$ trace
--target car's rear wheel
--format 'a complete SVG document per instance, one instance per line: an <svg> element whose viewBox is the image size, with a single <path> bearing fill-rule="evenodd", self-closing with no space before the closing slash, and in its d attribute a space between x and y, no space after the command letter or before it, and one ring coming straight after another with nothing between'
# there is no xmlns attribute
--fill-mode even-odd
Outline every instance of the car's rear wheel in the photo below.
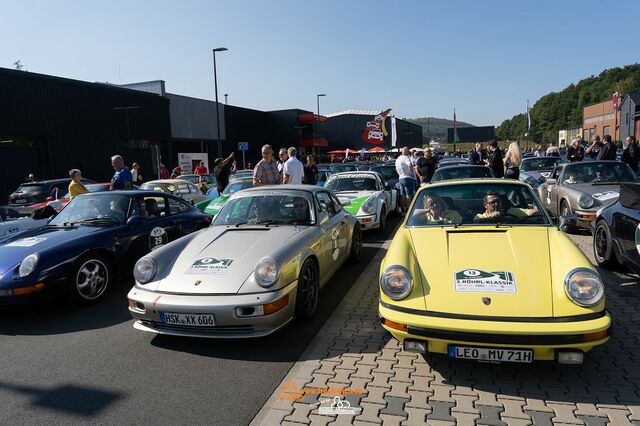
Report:
<svg viewBox="0 0 640 426"><path fill-rule="evenodd" d="M382 207L380 215L379 225L377 229L375 229L379 232L384 232L384 231L386 227L386 211L385 207Z"/></svg>
<svg viewBox="0 0 640 426"><path fill-rule="evenodd" d="M68 291L73 302L80 305L91 305L99 302L104 298L111 286L113 278L112 269L108 260L102 255L96 253L86 255L80 258L76 263L71 274L68 279Z"/></svg>
<svg viewBox="0 0 640 426"><path fill-rule="evenodd" d="M295 312L295 316L297 320L304 321L313 317L317 307L319 295L319 278L318 269L315 262L311 259L306 259L302 266L298 280L297 288Z"/></svg>
<svg viewBox="0 0 640 426"><path fill-rule="evenodd" d="M566 200L562 200L560 206L560 215L558 216L558 220L560 220L560 216L567 216L572 214L572 212L571 208ZM566 233L572 234L571 233L576 233L576 228L573 226L568 226L566 229Z"/></svg>
<svg viewBox="0 0 640 426"><path fill-rule="evenodd" d="M362 247L363 249L362 237L360 227L357 223L353 228L351 248L348 259L349 263L354 264L358 263L361 259L362 255Z"/></svg>
<svg viewBox="0 0 640 426"><path fill-rule="evenodd" d="M610 230L608 226L604 220L599 220L594 233L593 240L594 256L599 266L609 269L619 265L618 261L614 252L614 248Z"/></svg>

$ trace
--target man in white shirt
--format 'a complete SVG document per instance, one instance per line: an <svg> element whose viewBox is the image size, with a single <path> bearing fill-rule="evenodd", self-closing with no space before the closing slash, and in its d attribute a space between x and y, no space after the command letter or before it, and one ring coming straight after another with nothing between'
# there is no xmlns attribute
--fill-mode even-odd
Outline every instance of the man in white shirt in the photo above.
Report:
<svg viewBox="0 0 640 426"><path fill-rule="evenodd" d="M403 153L397 158L395 163L396 171L399 175L400 191L401 195L400 199L402 208L405 213L407 211L416 188L415 170L410 157L410 151L408 147L404 147L401 152Z"/></svg>
<svg viewBox="0 0 640 426"><path fill-rule="evenodd" d="M302 184L302 180L304 175L304 167L302 163L296 157L297 153L297 149L294 147L290 147L288 150L288 160L284 163L283 168L283 184L293 184L298 185Z"/></svg>

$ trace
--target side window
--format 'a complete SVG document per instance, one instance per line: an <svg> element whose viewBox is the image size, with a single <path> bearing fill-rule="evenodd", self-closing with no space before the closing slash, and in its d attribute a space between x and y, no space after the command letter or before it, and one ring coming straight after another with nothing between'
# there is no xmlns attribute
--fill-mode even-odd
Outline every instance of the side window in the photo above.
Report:
<svg viewBox="0 0 640 426"><path fill-rule="evenodd" d="M189 208L188 204L180 200L172 199L174 198L169 198L168 201L169 208L170 214L175 214L184 212L188 210Z"/></svg>
<svg viewBox="0 0 640 426"><path fill-rule="evenodd" d="M337 213L335 209L335 206L333 202L329 193L325 192L318 192L316 196L321 208L321 211L327 211L329 214L329 216L333 216Z"/></svg>
<svg viewBox="0 0 640 426"><path fill-rule="evenodd" d="M199 194L200 192L196 186L194 185L188 185L189 189L191 194Z"/></svg>
<svg viewBox="0 0 640 426"><path fill-rule="evenodd" d="M144 209L143 216L150 218L154 218L166 216L166 203L164 197L144 197Z"/></svg>
<svg viewBox="0 0 640 426"><path fill-rule="evenodd" d="M343 209L342 205L339 200L335 195L336 194L330 194L330 197L334 205L334 208L337 214L339 212Z"/></svg>
<svg viewBox="0 0 640 426"><path fill-rule="evenodd" d="M181 195L188 194L190 193L189 188L187 184L179 184L177 187L175 193Z"/></svg>
<svg viewBox="0 0 640 426"><path fill-rule="evenodd" d="M551 179L555 179L557 180L562 169L562 167L556 167L553 171L551 176L550 177Z"/></svg>

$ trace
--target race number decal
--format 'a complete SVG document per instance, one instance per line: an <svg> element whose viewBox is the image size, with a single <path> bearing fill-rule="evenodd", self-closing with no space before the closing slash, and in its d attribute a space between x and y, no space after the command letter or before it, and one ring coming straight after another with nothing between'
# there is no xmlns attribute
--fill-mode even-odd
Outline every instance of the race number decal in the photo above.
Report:
<svg viewBox="0 0 640 426"><path fill-rule="evenodd" d="M188 275L193 274L216 275L222 275L226 273L230 266L233 260L229 259L218 259L210 257L196 260L187 270L186 273Z"/></svg>
<svg viewBox="0 0 640 426"><path fill-rule="evenodd" d="M46 241L47 238L43 237L27 237L29 238L25 238L14 241L8 244L6 244L6 247L30 247L35 245L41 242Z"/></svg>
<svg viewBox="0 0 640 426"><path fill-rule="evenodd" d="M455 291L460 292L471 292L494 293L513 294L517 293L517 289L515 279L513 273L506 271L497 271L489 272L477 269L468 269L459 271L454 274Z"/></svg>
<svg viewBox="0 0 640 426"><path fill-rule="evenodd" d="M611 199L618 198L620 194L616 191L603 191L605 192L597 193L593 194L592 197L597 200L601 201L605 201Z"/></svg>
<svg viewBox="0 0 640 426"><path fill-rule="evenodd" d="M339 231L338 229L334 229L331 234L332 240L332 251L333 249L332 256L333 260L335 261L338 259L340 250L338 246Z"/></svg>
<svg viewBox="0 0 640 426"><path fill-rule="evenodd" d="M165 229L161 227L154 227L151 232L149 238L149 247L151 251L159 248L168 243L168 235Z"/></svg>

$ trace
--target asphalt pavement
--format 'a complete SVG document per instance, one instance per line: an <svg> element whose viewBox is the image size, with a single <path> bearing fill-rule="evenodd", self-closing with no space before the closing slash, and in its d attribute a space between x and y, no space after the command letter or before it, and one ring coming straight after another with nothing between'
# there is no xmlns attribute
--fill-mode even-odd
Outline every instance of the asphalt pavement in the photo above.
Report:
<svg viewBox="0 0 640 426"><path fill-rule="evenodd" d="M3 424L67 424L86 423L185 424L246 425L251 421L297 360L399 222L396 218L389 222L385 234L365 232L363 258L359 265L344 265L321 293L317 314L312 321L302 324L294 324L269 337L249 340L216 340L159 336L134 330L127 308L126 294L133 284L133 279L121 281L102 304L84 308L73 308L51 304L0 311L0 409Z"/></svg>

